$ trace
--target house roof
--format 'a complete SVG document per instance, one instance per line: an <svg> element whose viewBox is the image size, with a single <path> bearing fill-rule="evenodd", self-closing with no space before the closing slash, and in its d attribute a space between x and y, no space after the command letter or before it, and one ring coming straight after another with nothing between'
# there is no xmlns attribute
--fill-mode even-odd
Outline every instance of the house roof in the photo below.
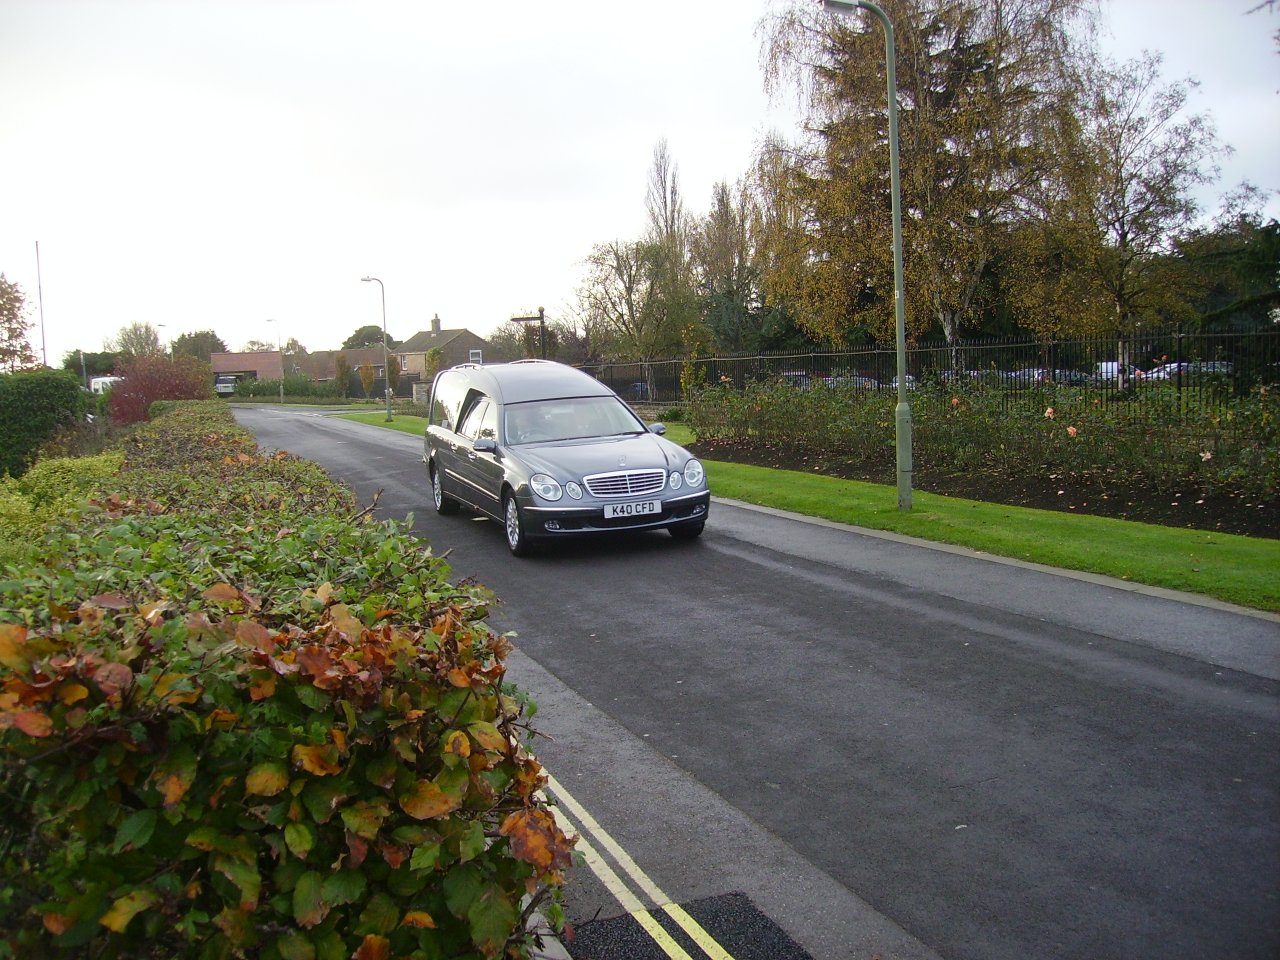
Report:
<svg viewBox="0 0 1280 960"><path fill-rule="evenodd" d="M281 355L276 351L264 351L260 352L213 353L209 357L214 374L247 373L251 372L265 379L274 379L282 377L282 366Z"/></svg>
<svg viewBox="0 0 1280 960"><path fill-rule="evenodd" d="M395 348L395 352L403 354L410 353L425 353L432 349L444 346L459 336L470 332L465 329L452 329L454 330L426 331L419 331L406 341Z"/></svg>

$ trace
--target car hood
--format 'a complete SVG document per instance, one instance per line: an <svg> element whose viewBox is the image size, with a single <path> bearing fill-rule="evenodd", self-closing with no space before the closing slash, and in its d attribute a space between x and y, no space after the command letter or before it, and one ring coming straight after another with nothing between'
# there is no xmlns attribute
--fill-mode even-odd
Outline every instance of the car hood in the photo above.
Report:
<svg viewBox="0 0 1280 960"><path fill-rule="evenodd" d="M626 470L663 469L668 470L681 469L690 457L682 447L655 434L647 434L524 444L509 448L512 455L524 463L531 474L541 472L559 479L579 479L584 476Z"/></svg>

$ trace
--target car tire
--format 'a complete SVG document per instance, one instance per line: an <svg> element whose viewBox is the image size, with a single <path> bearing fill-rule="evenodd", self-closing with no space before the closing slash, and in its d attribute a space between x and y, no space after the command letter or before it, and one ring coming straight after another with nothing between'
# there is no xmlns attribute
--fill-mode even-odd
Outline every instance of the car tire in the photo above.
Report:
<svg viewBox="0 0 1280 960"><path fill-rule="evenodd" d="M524 520L518 504L513 494L508 492L503 499L504 532L510 552L516 556L526 556L533 551L525 527Z"/></svg>
<svg viewBox="0 0 1280 960"><path fill-rule="evenodd" d="M705 524L703 521L695 524L682 524L668 528L669 534L674 538L680 540L690 540L698 538L703 532Z"/></svg>
<svg viewBox="0 0 1280 960"><path fill-rule="evenodd" d="M437 513L443 515L451 515L457 513L459 506L458 502L443 491L442 484L437 467L433 463L429 469L434 506Z"/></svg>

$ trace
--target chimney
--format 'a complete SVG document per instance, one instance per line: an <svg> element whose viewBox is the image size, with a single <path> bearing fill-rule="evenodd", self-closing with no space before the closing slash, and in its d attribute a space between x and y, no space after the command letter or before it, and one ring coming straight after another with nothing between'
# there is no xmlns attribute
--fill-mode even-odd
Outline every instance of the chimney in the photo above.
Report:
<svg viewBox="0 0 1280 960"><path fill-rule="evenodd" d="M431 331L433 336L439 335L441 331L441 322L437 313L431 321Z"/></svg>

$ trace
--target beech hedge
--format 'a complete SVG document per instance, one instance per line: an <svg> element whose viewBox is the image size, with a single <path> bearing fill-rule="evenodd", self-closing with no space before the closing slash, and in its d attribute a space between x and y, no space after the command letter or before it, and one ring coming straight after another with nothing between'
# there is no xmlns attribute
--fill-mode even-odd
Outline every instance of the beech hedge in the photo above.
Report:
<svg viewBox="0 0 1280 960"><path fill-rule="evenodd" d="M87 405L86 397L75 375L67 371L43 370L0 375L0 475L21 476L26 470L40 445L51 438L61 429L74 423L83 416Z"/></svg>
<svg viewBox="0 0 1280 960"><path fill-rule="evenodd" d="M0 570L0 866L0 957L350 958L521 958L532 948L524 920L541 901L552 915L572 850L538 793L546 778L527 746L532 705L503 679L508 643L484 622L492 597L482 586L450 583L447 566L394 521L375 520L313 464L282 454L263 456L217 401L178 405L131 436L114 493L48 524L21 560Z"/></svg>

